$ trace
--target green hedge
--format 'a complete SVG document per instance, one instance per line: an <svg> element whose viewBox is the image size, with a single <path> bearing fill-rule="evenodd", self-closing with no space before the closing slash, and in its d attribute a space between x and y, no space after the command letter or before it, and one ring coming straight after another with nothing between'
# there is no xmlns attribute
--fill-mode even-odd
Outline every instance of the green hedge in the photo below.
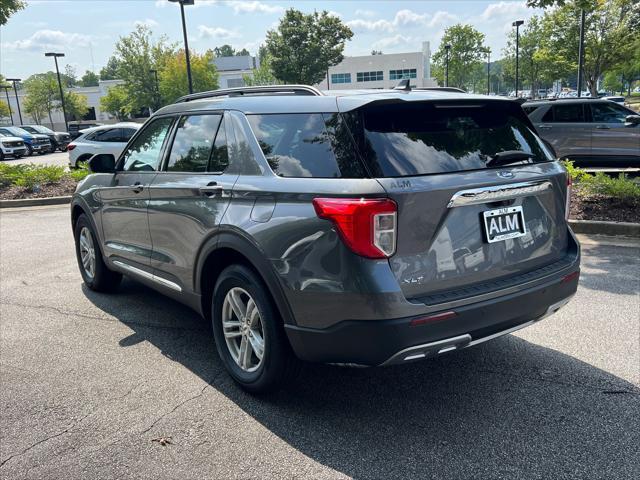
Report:
<svg viewBox="0 0 640 480"><path fill-rule="evenodd" d="M43 185L58 183L65 178L70 178L76 181L80 181L89 174L87 169L80 169L73 172L66 172L64 167L60 166L50 165L20 164L14 165L0 164L0 187L13 186L24 187L31 191Z"/></svg>
<svg viewBox="0 0 640 480"><path fill-rule="evenodd" d="M564 161L563 163L572 179L577 192L584 195L601 195L632 203L640 202L640 184L637 180L629 178L626 174L621 173L616 177L611 177L601 172L592 175L577 167L570 161Z"/></svg>

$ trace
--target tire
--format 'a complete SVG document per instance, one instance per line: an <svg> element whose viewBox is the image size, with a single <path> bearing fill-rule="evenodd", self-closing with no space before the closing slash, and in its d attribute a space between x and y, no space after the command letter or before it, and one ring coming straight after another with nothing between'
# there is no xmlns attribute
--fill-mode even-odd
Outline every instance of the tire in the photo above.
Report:
<svg viewBox="0 0 640 480"><path fill-rule="evenodd" d="M225 367L233 379L245 390L252 393L265 393L279 388L294 377L299 367L299 362L291 350L285 334L281 317L273 302L265 284L259 276L250 269L241 265L231 265L221 273L215 286L212 298L212 325L218 353ZM249 326L249 321L243 326L247 335L240 333L243 322L238 322L235 310L226 299L232 297L239 295L240 303L245 302L245 314L250 304L249 299L253 300L258 312L248 316L253 318L253 327ZM240 361L241 346L243 342L248 346L259 340L257 333L261 333L263 341L263 354L261 360L255 352L259 350L252 347L248 362ZM236 337L227 339L223 330L223 319L233 320L224 324L228 334L235 333ZM233 323L238 323L238 327L227 327ZM241 367L240 363L245 363L245 368ZM233 342L231 347L228 342Z"/></svg>
<svg viewBox="0 0 640 480"><path fill-rule="evenodd" d="M0 161L4 161L5 157L4 153L1 149L0 151Z"/></svg>
<svg viewBox="0 0 640 480"><path fill-rule="evenodd" d="M27 151L26 156L31 156L33 153L33 148L29 145L25 146L27 147Z"/></svg>
<svg viewBox="0 0 640 480"><path fill-rule="evenodd" d="M119 285L122 279L122 275L109 269L104 262L98 242L98 239L89 220L84 213L78 219L74 231L76 254L79 268L85 285L92 290L102 292L110 292L115 290ZM92 256L93 268L87 267L83 264L83 252L91 251L88 247L93 248L93 254L89 253L90 258Z"/></svg>

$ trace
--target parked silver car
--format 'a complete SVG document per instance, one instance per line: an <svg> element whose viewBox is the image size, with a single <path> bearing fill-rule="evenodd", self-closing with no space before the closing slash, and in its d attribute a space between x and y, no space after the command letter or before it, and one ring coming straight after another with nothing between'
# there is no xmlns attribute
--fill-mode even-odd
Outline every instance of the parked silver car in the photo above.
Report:
<svg viewBox="0 0 640 480"><path fill-rule="evenodd" d="M575 161L577 165L623 167L640 166L640 115L625 107L608 100L594 99L567 99L528 102L522 106L541 137L552 145L556 152L558 158L565 158Z"/></svg>

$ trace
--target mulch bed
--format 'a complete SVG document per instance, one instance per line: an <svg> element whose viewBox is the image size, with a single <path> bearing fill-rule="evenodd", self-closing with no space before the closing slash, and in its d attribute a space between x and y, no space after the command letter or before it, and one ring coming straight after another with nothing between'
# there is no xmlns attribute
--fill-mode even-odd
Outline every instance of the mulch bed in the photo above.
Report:
<svg viewBox="0 0 640 480"><path fill-rule="evenodd" d="M75 180L65 177L58 183L42 185L35 193L24 187L8 186L0 187L0 200L26 199L33 198L41 198L63 196L70 195L74 193L77 183Z"/></svg>
<svg viewBox="0 0 640 480"><path fill-rule="evenodd" d="M632 202L625 202L600 195L591 195L589 196L581 195L574 190L572 193L572 198L569 218L579 220L610 221L640 223L640 201Z"/></svg>

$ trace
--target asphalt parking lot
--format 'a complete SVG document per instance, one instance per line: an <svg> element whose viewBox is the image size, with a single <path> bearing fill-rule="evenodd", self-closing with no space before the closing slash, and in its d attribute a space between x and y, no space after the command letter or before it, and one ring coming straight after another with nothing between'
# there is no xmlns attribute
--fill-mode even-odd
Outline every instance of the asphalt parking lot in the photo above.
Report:
<svg viewBox="0 0 640 480"><path fill-rule="evenodd" d="M31 163L39 165L58 165L67 167L69 163L69 152L56 152L54 153L48 153L43 155L37 154L27 157L26 156L19 159L15 159L11 157L7 157L2 163L11 165L20 164L27 164Z"/></svg>
<svg viewBox="0 0 640 480"><path fill-rule="evenodd" d="M211 329L192 311L134 282L125 280L117 295L96 294L83 288L75 261L67 206L0 211L0 477L8 479L207 478L428 478L483 479L640 478L640 243L583 237L583 268L579 292L560 313L530 328L471 349L414 364L380 369L355 369L316 365L305 366L298 383L276 394L256 399L238 389L224 372L214 350Z"/></svg>

